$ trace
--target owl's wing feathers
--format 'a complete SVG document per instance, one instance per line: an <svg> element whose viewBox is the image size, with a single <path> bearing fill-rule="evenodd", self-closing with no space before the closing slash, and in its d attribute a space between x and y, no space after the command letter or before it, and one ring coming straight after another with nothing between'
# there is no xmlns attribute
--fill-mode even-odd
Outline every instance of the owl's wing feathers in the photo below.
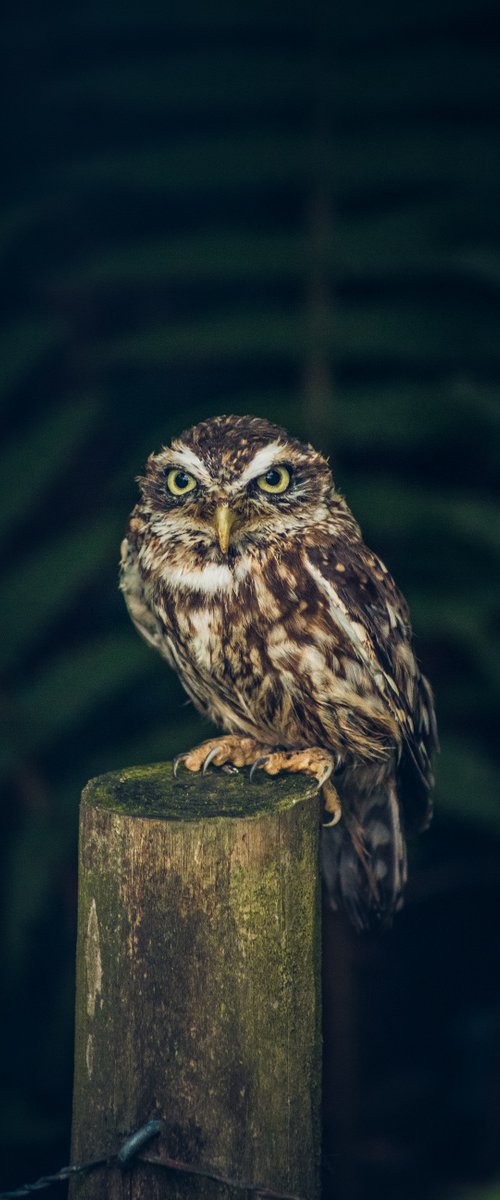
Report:
<svg viewBox="0 0 500 1200"><path fill-rule="evenodd" d="M162 655L174 670L177 666L172 648L159 619L156 615L148 591L148 587L139 570L137 550L133 536L123 539L121 547L120 578L119 585L122 592L131 618L136 628L145 641Z"/></svg>
<svg viewBox="0 0 500 1200"><path fill-rule="evenodd" d="M423 830L429 822L432 810L429 795L433 782L431 763L432 752L437 748L437 736L432 695L428 682L420 672L413 650L408 606L384 564L357 538L316 551L307 550L312 570L322 580L324 592L328 596L333 621L340 626L349 639L352 652L368 669L372 680L402 733L402 752L398 772L401 782L401 796L409 823Z"/></svg>
<svg viewBox="0 0 500 1200"><path fill-rule="evenodd" d="M354 805L352 794L340 823L322 828L321 845L322 871L326 894L333 908L346 910L357 930L390 927L393 915L401 906L407 877L406 850L405 839L401 819L398 792L395 780L390 780Z"/></svg>

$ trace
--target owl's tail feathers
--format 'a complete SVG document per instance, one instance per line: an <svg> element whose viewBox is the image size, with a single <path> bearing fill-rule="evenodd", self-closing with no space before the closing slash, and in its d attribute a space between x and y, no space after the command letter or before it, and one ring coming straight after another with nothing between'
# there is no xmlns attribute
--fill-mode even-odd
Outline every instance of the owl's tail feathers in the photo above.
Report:
<svg viewBox="0 0 500 1200"><path fill-rule="evenodd" d="M395 912L401 907L407 874L405 837L401 824L398 800L395 783L359 800L357 810L343 816L339 824L322 829L322 872L328 899L333 908L346 911L357 930L389 928Z"/></svg>

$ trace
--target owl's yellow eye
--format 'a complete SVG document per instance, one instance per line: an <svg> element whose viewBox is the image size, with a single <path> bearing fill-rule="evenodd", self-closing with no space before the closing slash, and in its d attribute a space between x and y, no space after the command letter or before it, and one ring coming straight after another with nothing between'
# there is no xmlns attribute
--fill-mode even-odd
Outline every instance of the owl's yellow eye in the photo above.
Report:
<svg viewBox="0 0 500 1200"><path fill-rule="evenodd" d="M193 476L181 469L173 468L168 473L166 481L168 489L173 495L180 496L185 495L194 490L197 486L197 482Z"/></svg>
<svg viewBox="0 0 500 1200"><path fill-rule="evenodd" d="M285 492L289 486L291 478L289 470L284 466L276 466L271 468L268 472L257 478L257 485L263 491L272 494L281 494Z"/></svg>

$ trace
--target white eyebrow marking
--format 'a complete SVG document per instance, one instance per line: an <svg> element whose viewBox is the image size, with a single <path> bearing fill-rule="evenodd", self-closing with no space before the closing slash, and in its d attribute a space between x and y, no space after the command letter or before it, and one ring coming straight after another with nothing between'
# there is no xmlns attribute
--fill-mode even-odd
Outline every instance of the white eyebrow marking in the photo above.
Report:
<svg viewBox="0 0 500 1200"><path fill-rule="evenodd" d="M202 482L209 484L212 481L210 475L205 465L197 455L189 448L182 443L178 443L177 448L169 452L169 456L174 466L184 467L187 470L195 475Z"/></svg>
<svg viewBox="0 0 500 1200"><path fill-rule="evenodd" d="M236 490L245 485L253 479L267 472L273 464L283 447L279 441L276 441L258 450L237 481L231 486L231 490Z"/></svg>

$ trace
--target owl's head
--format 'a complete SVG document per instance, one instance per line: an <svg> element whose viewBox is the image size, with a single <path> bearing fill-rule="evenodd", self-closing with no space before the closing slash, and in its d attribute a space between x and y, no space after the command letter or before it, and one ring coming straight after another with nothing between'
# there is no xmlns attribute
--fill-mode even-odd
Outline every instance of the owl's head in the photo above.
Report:
<svg viewBox="0 0 500 1200"><path fill-rule="evenodd" d="M167 447L148 459L146 474L139 480L144 503L158 535L163 539L196 538L197 549L220 561L222 556L236 556L245 548L261 545L318 524L328 518L332 502L336 497L331 472L326 460L310 446L290 437L286 431L264 419L248 416L217 416L185 431Z"/></svg>

